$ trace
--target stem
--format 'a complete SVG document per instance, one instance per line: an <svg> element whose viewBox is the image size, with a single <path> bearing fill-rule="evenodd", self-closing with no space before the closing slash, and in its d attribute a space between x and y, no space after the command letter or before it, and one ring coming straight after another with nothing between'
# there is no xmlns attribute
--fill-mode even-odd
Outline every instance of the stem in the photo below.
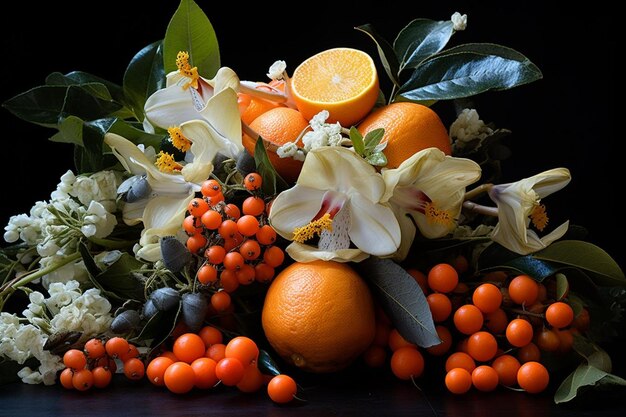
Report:
<svg viewBox="0 0 626 417"><path fill-rule="evenodd" d="M514 308L506 308L505 306L504 310L513 313L523 315L525 315L538 318L543 319L545 318L544 314L538 313L534 313L527 310Z"/></svg>
<svg viewBox="0 0 626 417"><path fill-rule="evenodd" d="M493 184L489 183L487 184L483 184L477 187L472 190L465 193L464 199L465 201L470 200L484 193L489 191L492 188Z"/></svg>
<svg viewBox="0 0 626 417"><path fill-rule="evenodd" d="M273 92L257 89L256 86L258 84L247 81L240 81L239 89L241 93L247 94L268 100L274 102L281 103L285 103L288 99L284 93ZM271 85L267 87L272 88Z"/></svg>
<svg viewBox="0 0 626 417"><path fill-rule="evenodd" d="M494 217L498 216L498 207L490 207L477 204L471 201L465 201L462 206L463 208L477 213Z"/></svg>

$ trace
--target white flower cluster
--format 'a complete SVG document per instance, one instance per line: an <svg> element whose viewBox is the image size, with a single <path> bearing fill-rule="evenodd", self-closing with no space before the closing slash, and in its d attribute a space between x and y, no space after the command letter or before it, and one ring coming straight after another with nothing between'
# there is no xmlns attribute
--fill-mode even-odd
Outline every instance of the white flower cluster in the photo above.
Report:
<svg viewBox="0 0 626 417"><path fill-rule="evenodd" d="M451 16L451 20L453 24L453 29L456 31L462 31L466 29L467 25L467 15L465 14L461 15L459 12L456 12Z"/></svg>
<svg viewBox="0 0 626 417"><path fill-rule="evenodd" d="M102 171L89 176L76 176L68 170L61 178L56 190L52 194L49 202L38 201L31 209L29 215L23 214L11 217L8 224L5 228L4 239L11 243L21 240L31 246L36 246L38 254L43 257L40 263L43 268L52 265L61 259L76 252L76 244L81 237L105 238L114 230L117 223L115 215L116 207L117 188L121 180L119 174L112 171ZM52 275L46 278L51 282L59 281L66 282L71 279L79 279L86 276L82 262L64 265Z"/></svg>
<svg viewBox="0 0 626 417"><path fill-rule="evenodd" d="M344 139L341 133L342 127L339 122L332 124L326 122L329 116L329 111L323 110L312 118L309 123L312 130L305 133L302 138L303 150L299 149L295 142L288 142L281 146L276 152L281 158L291 157L297 160L304 160L305 153L317 148L328 146L340 146Z"/></svg>
<svg viewBox="0 0 626 417"><path fill-rule="evenodd" d="M23 382L33 384L42 382L47 385L54 384L57 371L64 368L60 358L43 349L48 335L57 333L74 331L82 333L81 340L84 341L99 334L105 333L109 329L112 319L110 302L100 295L100 290L92 288L82 292L77 281L71 281L64 283L51 283L48 290L49 295L48 299L41 293L36 291L29 294L29 303L23 314L30 324L22 324L16 315L0 313L0 355L21 364L31 357L35 358L41 363L37 371L25 366L18 374Z"/></svg>
<svg viewBox="0 0 626 417"><path fill-rule="evenodd" d="M492 134L494 130L487 126L480 118L477 111L474 109L468 109L466 108L460 113L455 121L450 125L450 134L451 138L455 139L457 146L461 145L476 139L483 139Z"/></svg>
<svg viewBox="0 0 626 417"><path fill-rule="evenodd" d="M273 80L281 80L285 77L283 75L286 69L286 62L282 60L277 60L271 65L267 74L268 77Z"/></svg>

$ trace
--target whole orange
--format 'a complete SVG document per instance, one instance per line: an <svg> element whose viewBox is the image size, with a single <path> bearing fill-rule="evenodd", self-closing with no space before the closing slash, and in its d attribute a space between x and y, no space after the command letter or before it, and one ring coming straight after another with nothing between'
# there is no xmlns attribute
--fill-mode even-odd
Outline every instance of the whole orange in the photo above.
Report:
<svg viewBox="0 0 626 417"><path fill-rule="evenodd" d="M288 142L295 142L301 133L308 125L307 120L302 116L300 112L294 109L286 107L277 107L261 114L252 121L249 126L265 140L270 143L276 148ZM280 158L273 149L266 147L270 162L281 176L288 182L295 182L299 175L303 162L290 158ZM250 135L244 134L242 139L243 145L250 154L253 156L256 142ZM302 146L301 140L297 145Z"/></svg>
<svg viewBox="0 0 626 417"><path fill-rule="evenodd" d="M266 337L274 349L282 358L304 370L321 373L338 371L346 367L362 353L373 341L376 329L373 301L368 287L359 275L347 264L328 261L316 261L308 263L294 263L281 272L273 281L266 295L262 315L262 324Z"/></svg>
<svg viewBox="0 0 626 417"><path fill-rule="evenodd" d="M378 108L366 117L358 126L359 132L364 136L369 132L377 128L384 128L385 132L382 140L387 141L387 145L383 151L388 161L386 168L397 168L402 162L421 150L432 147L440 148L447 155L451 154L451 145L447 130L438 115L430 108L419 104L406 102L397 102Z"/></svg>
<svg viewBox="0 0 626 417"><path fill-rule="evenodd" d="M276 107L283 106L280 103L251 94L243 93L238 93L238 102L241 118L244 123L249 124L260 115ZM285 90L284 81L273 80L268 85L281 91ZM259 82L256 88L262 92L272 92L271 88Z"/></svg>

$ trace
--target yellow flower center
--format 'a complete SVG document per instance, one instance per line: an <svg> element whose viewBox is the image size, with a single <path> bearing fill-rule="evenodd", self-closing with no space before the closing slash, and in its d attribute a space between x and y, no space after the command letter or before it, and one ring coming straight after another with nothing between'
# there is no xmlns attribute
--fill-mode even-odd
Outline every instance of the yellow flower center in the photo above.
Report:
<svg viewBox="0 0 626 417"><path fill-rule="evenodd" d="M173 155L166 152L161 151L157 156L157 158L155 162L155 166L162 172L169 173L173 173L174 171L178 171L182 170L183 166L174 160Z"/></svg>
<svg viewBox="0 0 626 417"><path fill-rule="evenodd" d="M543 231L548 223L549 219L547 214L545 205L541 204L536 204L531 212L530 217L532 223L538 231Z"/></svg>
<svg viewBox="0 0 626 417"><path fill-rule="evenodd" d="M325 213L323 216L316 220L311 221L310 223L304 226L295 228L293 233L294 233L293 241L303 243L312 238L317 234L319 236L322 232L324 230L332 231L332 219L330 213Z"/></svg>
<svg viewBox="0 0 626 417"><path fill-rule="evenodd" d="M187 90L190 86L197 90L198 88L198 82L199 76L197 67L191 67L189 60L189 53L185 51L181 51L177 53L176 63L177 67L180 73L185 76L191 79L191 80L183 85L183 89Z"/></svg>
<svg viewBox="0 0 626 417"><path fill-rule="evenodd" d="M445 226L451 226L454 222L454 218L448 210L444 210L440 209L436 206L434 202L430 201L425 203L424 208L424 213L428 222L433 223L439 224Z"/></svg>
<svg viewBox="0 0 626 417"><path fill-rule="evenodd" d="M183 152L187 152L191 147L192 142L183 135L182 130L178 127L171 127L167 129L173 146Z"/></svg>

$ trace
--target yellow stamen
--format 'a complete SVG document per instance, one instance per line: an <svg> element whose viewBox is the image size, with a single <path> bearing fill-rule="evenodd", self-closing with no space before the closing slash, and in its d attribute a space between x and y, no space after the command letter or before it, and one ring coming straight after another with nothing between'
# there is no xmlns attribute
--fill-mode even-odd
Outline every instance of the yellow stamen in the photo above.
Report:
<svg viewBox="0 0 626 417"><path fill-rule="evenodd" d="M183 135L182 130L178 127L171 127L167 129L170 136L170 139L174 147L178 149L183 152L187 152L191 147L192 142Z"/></svg>
<svg viewBox="0 0 626 417"><path fill-rule="evenodd" d="M166 152L161 151L157 156L157 158L155 162L155 166L162 172L169 173L173 173L174 171L178 171L182 170L183 166L174 160L173 155Z"/></svg>
<svg viewBox="0 0 626 417"><path fill-rule="evenodd" d="M332 220L330 214L326 213L320 218L311 222L304 226L295 228L293 233L294 233L293 241L303 243L310 239L314 237L315 234L320 235L323 230L332 231Z"/></svg>
<svg viewBox="0 0 626 417"><path fill-rule="evenodd" d="M198 84L199 76L197 67L191 67L189 60L189 56L188 52L184 51L179 51L178 55L177 53L176 64L178 69L181 74L191 79L191 80L183 85L183 89L186 90L191 86L195 89L198 89Z"/></svg>
<svg viewBox="0 0 626 417"><path fill-rule="evenodd" d="M549 219L547 214L545 205L536 204L533 209L530 215L531 222L537 230L542 231L544 230L548 223Z"/></svg>
<svg viewBox="0 0 626 417"><path fill-rule="evenodd" d="M453 217L449 211L440 209L436 206L434 202L429 202L425 204L424 213L429 223L434 223L439 224L443 226L451 226L454 222Z"/></svg>

